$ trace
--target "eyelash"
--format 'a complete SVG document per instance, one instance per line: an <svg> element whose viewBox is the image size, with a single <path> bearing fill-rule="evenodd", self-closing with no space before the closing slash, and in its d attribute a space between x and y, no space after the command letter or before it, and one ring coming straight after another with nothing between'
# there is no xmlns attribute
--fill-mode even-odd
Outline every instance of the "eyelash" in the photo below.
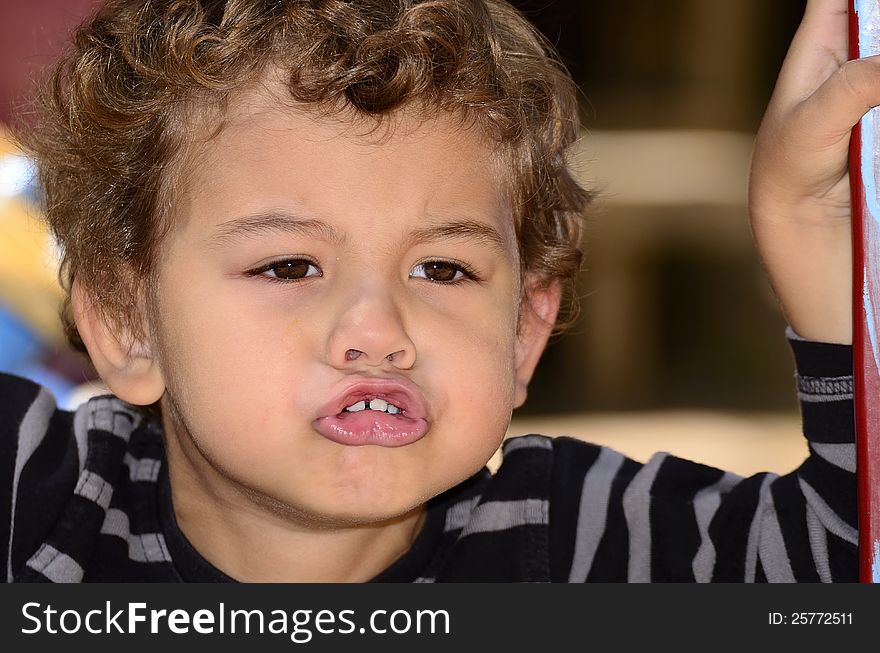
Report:
<svg viewBox="0 0 880 653"><path fill-rule="evenodd" d="M462 272L463 277L459 279L450 281L439 281L426 278L424 279L429 282L444 285L457 285L469 282L481 282L480 278L474 270L464 262L452 259L428 259L418 263L412 268L425 267L434 264L438 264L450 267ZM409 278L422 278L420 277L415 277L410 270Z"/></svg>
<svg viewBox="0 0 880 653"><path fill-rule="evenodd" d="M260 277L265 280L272 283L288 284L297 282L301 282L316 277L323 277L323 272L315 261L307 257L291 257L272 261L246 273L249 277ZM282 267L286 264L293 264L295 263L304 263L315 268L319 273L315 275L309 275L295 279L285 279L267 275L265 273L273 269Z"/></svg>
<svg viewBox="0 0 880 653"><path fill-rule="evenodd" d="M272 261L245 273L250 277L259 277L271 283L287 284L301 282L314 277L323 277L323 272L315 261L306 257L291 257ZM459 279L448 281L440 281L427 278L423 279L432 283L451 286L469 282L478 282L482 281L475 271L464 262L451 259L429 259L417 263L410 272L409 278L424 278L413 276L412 271L419 267L424 268L433 264L447 266L461 272L463 276ZM264 274L273 269L295 263L305 263L317 270L319 274L309 275L294 279L284 279Z"/></svg>

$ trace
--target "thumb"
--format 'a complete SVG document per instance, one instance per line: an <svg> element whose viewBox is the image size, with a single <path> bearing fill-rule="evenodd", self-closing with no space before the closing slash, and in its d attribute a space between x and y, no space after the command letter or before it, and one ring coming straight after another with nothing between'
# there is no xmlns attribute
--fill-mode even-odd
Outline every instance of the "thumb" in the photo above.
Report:
<svg viewBox="0 0 880 653"><path fill-rule="evenodd" d="M880 104L880 55L847 62L840 66L815 92L797 107L797 122L805 126L809 126L807 133L811 132L815 143L819 146L836 144L843 138L848 137L851 130L868 110Z"/></svg>
<svg viewBox="0 0 880 653"><path fill-rule="evenodd" d="M809 0L803 18L790 46L778 78L774 93L774 102L784 112L813 93L848 57L848 38L849 24L847 0Z"/></svg>

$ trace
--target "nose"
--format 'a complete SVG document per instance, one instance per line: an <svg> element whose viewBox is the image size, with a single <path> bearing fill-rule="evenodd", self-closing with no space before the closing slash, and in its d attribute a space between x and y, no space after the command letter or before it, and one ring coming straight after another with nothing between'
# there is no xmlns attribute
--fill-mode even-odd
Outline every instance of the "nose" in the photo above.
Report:
<svg viewBox="0 0 880 653"><path fill-rule="evenodd" d="M360 366L379 367L385 366L395 369L409 369L414 365L416 358L416 348L407 331L402 314L389 289L383 288L361 289L356 297L342 308L331 331L328 349L331 364L340 369L353 368Z"/></svg>

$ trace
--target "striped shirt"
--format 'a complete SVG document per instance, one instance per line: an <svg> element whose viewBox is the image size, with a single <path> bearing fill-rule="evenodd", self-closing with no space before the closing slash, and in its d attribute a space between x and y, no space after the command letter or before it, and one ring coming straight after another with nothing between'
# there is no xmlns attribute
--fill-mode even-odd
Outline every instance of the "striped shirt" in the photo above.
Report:
<svg viewBox="0 0 880 653"><path fill-rule="evenodd" d="M643 465L612 450L564 437L525 436L506 440L502 465L494 475L485 470L428 502L427 520L410 550L374 579L387 582L493 581L559 582L856 581L857 575L855 452L852 407L852 348L791 339L798 369L797 384L810 456L795 472L779 476L767 472L745 478L659 452ZM66 582L232 581L191 546L175 523L161 430L113 396L93 399L73 413L58 410L50 393L29 381L0 374L0 545L8 581Z"/></svg>

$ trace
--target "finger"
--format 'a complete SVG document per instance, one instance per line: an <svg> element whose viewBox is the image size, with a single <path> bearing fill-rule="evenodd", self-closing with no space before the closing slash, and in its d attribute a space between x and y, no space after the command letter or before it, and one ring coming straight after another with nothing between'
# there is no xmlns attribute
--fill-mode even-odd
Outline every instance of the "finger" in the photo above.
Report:
<svg viewBox="0 0 880 653"><path fill-rule="evenodd" d="M784 106L799 102L814 92L848 59L848 0L809 0L801 23L793 39L779 75L773 101Z"/></svg>
<svg viewBox="0 0 880 653"><path fill-rule="evenodd" d="M813 134L814 143L820 146L835 144L843 138L848 138L850 131L870 108L880 105L880 55L846 62L826 80L809 99L804 101L797 109L797 123L805 126L804 132Z"/></svg>
<svg viewBox="0 0 880 653"><path fill-rule="evenodd" d="M808 0L804 15L794 40L812 43L815 49L822 50L834 54L842 64L848 57L849 0Z"/></svg>

